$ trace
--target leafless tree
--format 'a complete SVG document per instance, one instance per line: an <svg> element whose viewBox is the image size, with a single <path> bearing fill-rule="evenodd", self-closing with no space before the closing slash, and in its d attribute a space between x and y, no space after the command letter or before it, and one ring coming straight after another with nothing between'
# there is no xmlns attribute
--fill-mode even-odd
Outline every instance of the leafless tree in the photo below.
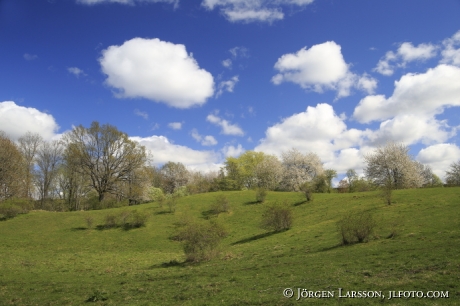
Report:
<svg viewBox="0 0 460 306"><path fill-rule="evenodd" d="M446 171L446 183L450 185L456 186L460 186L460 160L456 162L453 162L450 166L450 170L448 171Z"/></svg>
<svg viewBox="0 0 460 306"><path fill-rule="evenodd" d="M63 149L61 144L57 141L53 141L49 142L43 142L40 146L37 151L36 158L37 169L35 174L36 182L39 191L40 199L43 206L44 200L50 198L50 192L53 186L53 184L57 183L58 170L62 161L62 157Z"/></svg>
<svg viewBox="0 0 460 306"><path fill-rule="evenodd" d="M24 160L24 168L25 166L24 175L24 189L26 198L32 198L33 194L33 178L35 159L39 147L43 142L43 138L37 133L28 132L18 139L18 146L23 156Z"/></svg>

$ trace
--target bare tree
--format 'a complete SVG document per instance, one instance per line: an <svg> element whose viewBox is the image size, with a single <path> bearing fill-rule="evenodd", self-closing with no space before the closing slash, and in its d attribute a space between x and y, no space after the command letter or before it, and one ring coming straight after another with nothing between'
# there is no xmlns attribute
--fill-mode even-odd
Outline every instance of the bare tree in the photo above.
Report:
<svg viewBox="0 0 460 306"><path fill-rule="evenodd" d="M413 161L408 153L409 149L408 147L402 144L398 144L393 142L389 142L383 146L378 147L374 152L366 155L364 157L366 164L365 173L366 177L372 180L377 185L383 188L385 198L388 204L391 205L391 198L392 190L396 189L420 187L423 181L421 174L415 161Z"/></svg>
<svg viewBox="0 0 460 306"><path fill-rule="evenodd" d="M460 186L460 160L457 162L453 162L450 166L450 170L448 171L446 171L446 183L449 185L456 186Z"/></svg>
<svg viewBox="0 0 460 306"><path fill-rule="evenodd" d="M33 175L34 169L35 157L40 145L43 143L43 139L40 135L36 133L32 133L29 131L23 136L18 139L18 146L22 154L24 159L25 169L24 175L25 193L26 198L32 198L33 190Z"/></svg>
<svg viewBox="0 0 460 306"><path fill-rule="evenodd" d="M116 191L116 184L121 181L126 180L130 173L146 164L148 159L145 148L134 141L130 140L126 134L120 131L114 126L107 124L101 125L97 122L93 122L88 129L80 125L65 135L65 140L68 144L68 148L72 151L71 155L75 158L78 166L78 171L90 178L91 186L95 189L98 194L99 202L103 201L106 193L111 193Z"/></svg>
<svg viewBox="0 0 460 306"><path fill-rule="evenodd" d="M57 183L56 179L58 175L58 170L62 161L62 157L63 149L61 144L57 141L50 142L43 142L37 151L36 158L37 169L35 174L36 182L39 192L41 203L43 207L44 200L50 198L50 192L53 186L53 184Z"/></svg>
<svg viewBox="0 0 460 306"><path fill-rule="evenodd" d="M284 190L300 191L303 184L312 180L318 175L322 175L324 171L319 156L314 153L303 154L296 149L292 149L282 153L283 177L281 184Z"/></svg>
<svg viewBox="0 0 460 306"><path fill-rule="evenodd" d="M20 196L23 191L21 182L23 174L23 164L24 162L22 154L14 142L9 139L4 132L0 131L0 201L13 197Z"/></svg>

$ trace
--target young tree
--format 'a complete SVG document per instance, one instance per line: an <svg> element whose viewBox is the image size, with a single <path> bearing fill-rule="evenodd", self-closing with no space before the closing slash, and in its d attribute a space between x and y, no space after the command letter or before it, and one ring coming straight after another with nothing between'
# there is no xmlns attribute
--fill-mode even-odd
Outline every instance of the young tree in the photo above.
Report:
<svg viewBox="0 0 460 306"><path fill-rule="evenodd" d="M348 181L348 190L350 193L355 191L355 183L359 178L355 170L353 169L348 169L346 173L346 174Z"/></svg>
<svg viewBox="0 0 460 306"><path fill-rule="evenodd" d="M88 129L80 125L76 127L65 135L65 139L73 157L78 165L78 171L90 178L91 186L97 191L99 202L103 201L106 194L115 191L117 183L126 179L131 172L145 165L148 159L145 148L134 141L130 140L126 134L120 131L114 126L108 124L102 125L95 121Z"/></svg>
<svg viewBox="0 0 460 306"><path fill-rule="evenodd" d="M58 174L59 167L62 160L62 156L63 150L61 144L57 141L50 142L43 142L38 149L36 158L37 168L36 175L35 175L37 187L38 187L42 207L45 199L50 198L50 192L54 183L56 183L56 179Z"/></svg>
<svg viewBox="0 0 460 306"><path fill-rule="evenodd" d="M328 193L330 193L332 189L332 179L336 177L337 177L337 171L332 169L326 169L324 172L324 174L328 184L328 190L327 188Z"/></svg>
<svg viewBox="0 0 460 306"><path fill-rule="evenodd" d="M14 197L20 196L23 191L21 181L23 178L24 162L22 154L14 142L9 139L4 132L0 131L0 201L2 201Z"/></svg>
<svg viewBox="0 0 460 306"><path fill-rule="evenodd" d="M378 147L374 152L366 155L364 157L366 164L365 175L377 185L383 188L385 198L388 204L391 205L391 198L392 190L397 189L419 187L422 185L422 177L415 162L413 161L408 153L409 149L406 145L390 142L382 146Z"/></svg>
<svg viewBox="0 0 460 306"><path fill-rule="evenodd" d="M320 158L314 153L303 154L296 149L292 149L282 153L283 177L281 183L283 189L291 191L299 191L304 183L313 180L318 175L322 175L324 171L322 165Z"/></svg>
<svg viewBox="0 0 460 306"><path fill-rule="evenodd" d="M448 171L446 171L446 183L449 185L456 186L460 186L460 160L457 162L453 162L450 166L450 170Z"/></svg>
<svg viewBox="0 0 460 306"><path fill-rule="evenodd" d="M18 139L18 147L22 154L24 159L24 190L26 198L32 198L33 190L33 177L35 160L36 154L40 146L43 142L42 138L39 134L35 133L28 132Z"/></svg>

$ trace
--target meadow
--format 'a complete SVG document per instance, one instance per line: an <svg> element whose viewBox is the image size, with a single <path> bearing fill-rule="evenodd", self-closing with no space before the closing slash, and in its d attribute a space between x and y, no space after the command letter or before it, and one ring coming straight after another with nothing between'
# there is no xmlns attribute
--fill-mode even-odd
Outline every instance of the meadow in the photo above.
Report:
<svg viewBox="0 0 460 306"><path fill-rule="evenodd" d="M298 192L268 192L266 203L255 203L255 191L240 191L199 194L178 199L174 214L155 202L146 204L105 210L66 212L33 211L5 221L0 221L0 305L370 305L460 305L460 187L400 190L394 191L394 204L386 205L378 192L314 194L314 202L306 202ZM207 222L209 208L218 194L225 194L230 201L230 211L211 218L223 225L229 234L220 245L220 254L212 260L199 263L186 263L182 243L172 239L177 231L177 225L186 220L197 220ZM370 211L378 224L369 242L342 246L337 229L337 221L349 211ZM286 201L293 210L294 219L292 229L275 233L261 229L260 222L264 207L277 201ZM134 210L145 213L149 216L145 227L129 229L103 227L107 214ZM391 291L448 291L449 298L388 298ZM344 295L350 291L382 292L383 297L369 298L339 297L339 287ZM319 291L332 292L335 296L298 298L299 288L314 292ZM292 288L294 295L291 299L282 295L285 288ZM88 228L87 218L94 219L93 226Z"/></svg>

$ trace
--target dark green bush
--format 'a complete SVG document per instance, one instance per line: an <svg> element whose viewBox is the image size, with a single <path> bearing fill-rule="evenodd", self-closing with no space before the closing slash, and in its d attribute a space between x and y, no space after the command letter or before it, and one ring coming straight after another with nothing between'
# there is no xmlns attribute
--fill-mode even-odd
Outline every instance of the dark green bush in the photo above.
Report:
<svg viewBox="0 0 460 306"><path fill-rule="evenodd" d="M199 262L209 260L216 256L219 253L217 248L222 239L227 235L225 228L220 224L210 221L212 222L205 222L201 223L195 222L191 222L182 227L178 234L175 236L177 240L182 241L184 252L186 256L186 260L190 262Z"/></svg>
<svg viewBox="0 0 460 306"><path fill-rule="evenodd" d="M342 245L352 244L357 242L360 243L368 241L369 238L375 228L376 224L371 213L367 212L360 212L356 213L348 213L337 223Z"/></svg>
<svg viewBox="0 0 460 306"><path fill-rule="evenodd" d="M278 203L267 207L263 213L262 218L261 227L264 229L277 232L290 229L292 227L293 219L293 214L291 209L286 203L282 204L282 205Z"/></svg>
<svg viewBox="0 0 460 306"><path fill-rule="evenodd" d="M221 194L216 196L214 201L211 206L210 210L213 214L217 214L217 215L224 212L228 212L230 208L230 204L228 198L223 194Z"/></svg>

